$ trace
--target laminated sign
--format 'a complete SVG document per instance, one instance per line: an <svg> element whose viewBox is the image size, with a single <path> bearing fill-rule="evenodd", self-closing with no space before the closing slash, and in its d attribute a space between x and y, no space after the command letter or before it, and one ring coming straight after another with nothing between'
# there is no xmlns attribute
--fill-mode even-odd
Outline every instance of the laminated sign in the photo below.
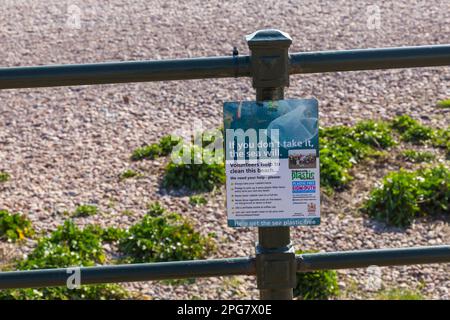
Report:
<svg viewBox="0 0 450 320"><path fill-rule="evenodd" d="M228 223L230 227L260 227L314 225L320 224L320 192L318 130L318 103L316 99L303 99L301 100L284 100L260 102L225 102L224 107L226 177Z"/></svg>

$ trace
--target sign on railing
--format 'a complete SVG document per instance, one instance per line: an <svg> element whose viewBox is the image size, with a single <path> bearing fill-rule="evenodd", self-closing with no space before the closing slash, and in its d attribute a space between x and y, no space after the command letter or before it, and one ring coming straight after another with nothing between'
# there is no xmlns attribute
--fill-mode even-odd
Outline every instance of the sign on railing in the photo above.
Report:
<svg viewBox="0 0 450 320"><path fill-rule="evenodd" d="M260 102L229 102L224 104L224 115L227 201L228 225L232 227L262 227L316 225L320 223L320 191L318 135L318 104L317 99L262 101Z"/></svg>

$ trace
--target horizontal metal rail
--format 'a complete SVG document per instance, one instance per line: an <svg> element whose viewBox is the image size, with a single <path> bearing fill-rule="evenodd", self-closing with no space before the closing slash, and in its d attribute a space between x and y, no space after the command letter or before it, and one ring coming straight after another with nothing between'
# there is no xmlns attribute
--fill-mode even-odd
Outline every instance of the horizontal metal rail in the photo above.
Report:
<svg viewBox="0 0 450 320"><path fill-rule="evenodd" d="M381 249L350 251L346 251L325 253L305 254L297 256L298 271L305 272L319 270L347 269L352 268L365 268L373 265L380 266L410 265L417 264L450 263L450 245L444 245L442 246L414 247L407 248Z"/></svg>
<svg viewBox="0 0 450 320"><path fill-rule="evenodd" d="M433 45L431 46L397 47L391 48L364 49L337 51L307 52L299 53L290 55L290 74L309 73L315 73L345 71L371 70L382 69L405 68L421 67L450 66L450 45Z"/></svg>
<svg viewBox="0 0 450 320"><path fill-rule="evenodd" d="M24 67L8 67L0 68L0 89L25 88L60 86L106 84L136 82L141 82L211 78L242 77L252 77L250 56L227 56L225 57L213 57L167 60L117 62L71 65L59 65ZM335 51L307 52L290 54L289 73L294 74L346 71L441 66L450 66L450 45L435 45L433 46L426 46Z"/></svg>
<svg viewBox="0 0 450 320"><path fill-rule="evenodd" d="M237 275L256 275L256 269L255 259L250 257L241 258L171 262L87 267L80 267L81 284L89 284L127 282L160 280ZM425 247L352 251L302 254L297 256L297 272L307 272L328 269L363 268L373 265L384 266L442 263L450 263L450 246L431 246ZM53 286L65 286L73 268L59 268L57 269L49 269L21 271L0 272L0 289L48 287Z"/></svg>
<svg viewBox="0 0 450 320"><path fill-rule="evenodd" d="M89 284L146 281L206 277L241 275L254 275L256 272L255 262L253 258L232 258L228 259L199 260L172 262L154 263L132 264L86 267L80 267L81 284ZM56 286L65 286L67 279L72 272L67 273L74 268L56 268L54 269L46 269L23 271L0 272L0 289L15 288L26 288Z"/></svg>
<svg viewBox="0 0 450 320"><path fill-rule="evenodd" d="M23 88L81 85L124 83L177 80L251 76L249 56L229 57L213 57L182 59L145 61L115 62L87 64L59 65L24 67L12 67L0 68L0 89Z"/></svg>

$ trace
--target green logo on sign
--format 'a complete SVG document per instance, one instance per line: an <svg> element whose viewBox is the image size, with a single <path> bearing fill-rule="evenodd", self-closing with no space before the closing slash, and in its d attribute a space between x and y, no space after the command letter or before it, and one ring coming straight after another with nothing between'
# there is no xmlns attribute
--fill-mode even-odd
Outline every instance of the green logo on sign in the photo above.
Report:
<svg viewBox="0 0 450 320"><path fill-rule="evenodd" d="M303 170L293 170L292 173L292 180L313 180L315 179L313 171Z"/></svg>

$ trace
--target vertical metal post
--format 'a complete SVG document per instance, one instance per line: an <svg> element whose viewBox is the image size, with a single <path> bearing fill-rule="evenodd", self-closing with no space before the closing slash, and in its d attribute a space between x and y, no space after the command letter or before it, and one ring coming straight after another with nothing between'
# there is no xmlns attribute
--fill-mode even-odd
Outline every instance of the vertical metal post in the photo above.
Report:
<svg viewBox="0 0 450 320"><path fill-rule="evenodd" d="M290 240L290 232L289 227L259 227L258 232L258 243L256 248L257 285L260 292L260 298L274 300L291 300L293 296L293 289L296 284L296 268L295 253ZM292 42L289 35L278 30L269 29L258 31L246 37L251 53L251 67L253 79L252 85L256 90L256 101L284 99L284 87L289 86L289 75L288 71L289 61L288 49Z"/></svg>

